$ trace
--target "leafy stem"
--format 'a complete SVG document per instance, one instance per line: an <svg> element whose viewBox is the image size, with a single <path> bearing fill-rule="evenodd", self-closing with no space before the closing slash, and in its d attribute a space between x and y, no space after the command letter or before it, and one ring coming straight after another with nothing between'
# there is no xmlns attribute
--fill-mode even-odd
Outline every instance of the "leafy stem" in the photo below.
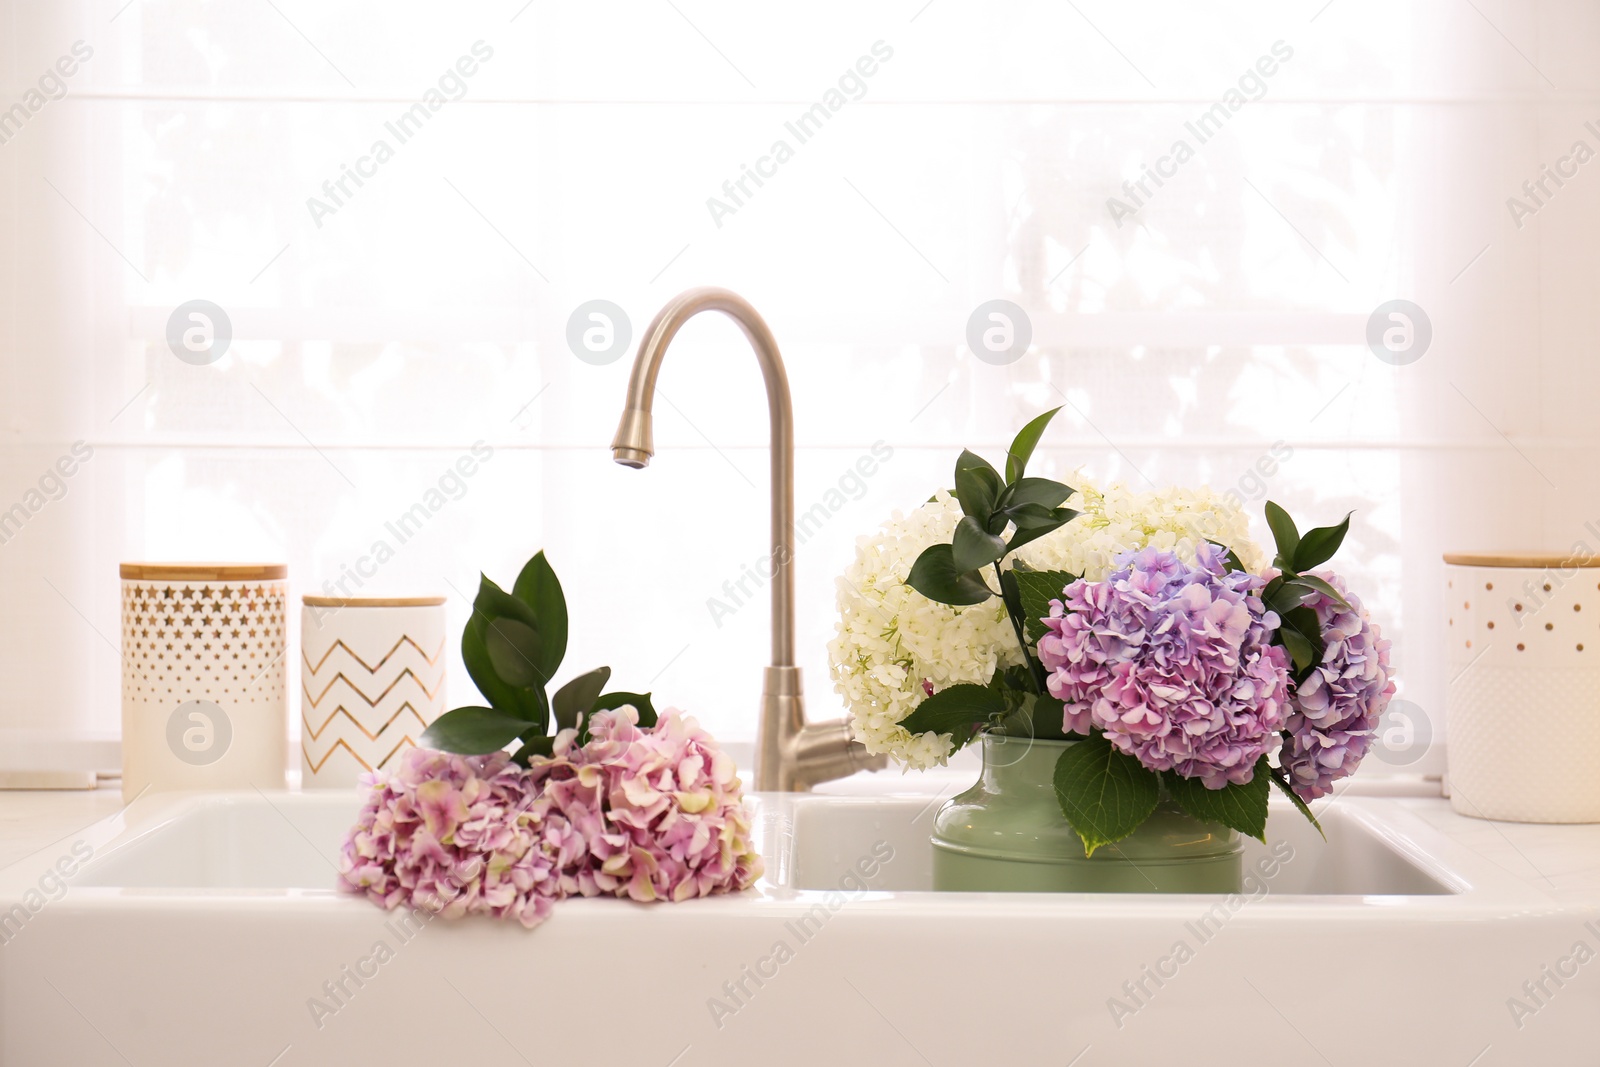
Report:
<svg viewBox="0 0 1600 1067"><path fill-rule="evenodd" d="M1075 577L1064 572L1031 570L1018 560L1009 571L1001 567L1008 554L1070 522L1078 513L1062 505L1074 492L1072 487L1044 478L1027 476L1027 463L1058 408L1035 417L1019 432L1006 452L1003 475L976 453L963 449L954 466L954 496L962 512L949 541L927 546L914 563L905 582L930 601L959 608L980 605L1000 596L1023 658L1023 665L997 669L988 685L958 684L930 694L901 723L910 734L947 734L956 750L971 741L982 729L1021 729L1029 736L1062 737L1062 704L1048 695L1044 669L1029 643L1046 631L1042 619L1050 613L1050 604ZM999 591L987 583L985 568L992 568Z"/></svg>
<svg viewBox="0 0 1600 1067"><path fill-rule="evenodd" d="M1004 478L987 460L963 449L954 467L954 494L963 512L950 541L930 546L917 558L906 580L917 591L935 602L960 607L981 604L999 594L1005 602L1025 654L1027 650L1027 630L1022 626L1021 604L1000 565L1005 557L1030 542L1052 532L1073 519L1078 512L1062 506L1075 490L1061 483L1026 475L1027 463L1057 408L1037 416L1019 432L1007 452ZM1002 588L998 594L984 580L982 567L992 565Z"/></svg>
<svg viewBox="0 0 1600 1067"><path fill-rule="evenodd" d="M1344 607L1348 607L1340 593L1324 578L1306 572L1327 562L1342 544L1349 527L1350 513L1337 525L1312 529L1302 535L1291 516L1279 505L1269 500L1264 509L1278 550L1273 564L1281 571L1261 591L1262 602L1279 616L1280 624L1272 640L1284 648L1293 665L1293 680L1298 686L1323 659L1325 644L1318 615L1305 603L1319 595Z"/></svg>
<svg viewBox="0 0 1600 1067"><path fill-rule="evenodd" d="M487 754L521 742L512 759L525 766L535 756L549 756L553 749L552 719L556 731L576 728L584 741L592 713L630 705L637 711L641 728L653 726L657 717L648 694L604 691L611 669L602 666L571 679L552 694L548 688L565 655L568 639L568 610L562 587L542 551L527 562L509 592L482 575L472 615L462 635L462 657L468 673L488 705L460 707L441 714L423 733L419 744L445 751L466 754Z"/></svg>
<svg viewBox="0 0 1600 1067"><path fill-rule="evenodd" d="M1021 613L1020 596L1015 595L1015 582L1009 583L1001 570L999 561L994 561L993 568L1002 590L1002 598L1022 655L1034 692L1040 695L1046 695L1045 678L1041 662L1032 654L1024 629Z"/></svg>

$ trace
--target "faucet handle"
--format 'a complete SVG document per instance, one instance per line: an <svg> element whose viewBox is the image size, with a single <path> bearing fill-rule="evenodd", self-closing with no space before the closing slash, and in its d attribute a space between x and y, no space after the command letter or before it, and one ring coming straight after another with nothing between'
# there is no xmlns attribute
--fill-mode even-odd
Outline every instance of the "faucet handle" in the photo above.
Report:
<svg viewBox="0 0 1600 1067"><path fill-rule="evenodd" d="M838 720L804 725L793 741L793 773L799 787L808 789L812 786L867 770L878 771L887 766L887 754L869 754L863 745L853 739L848 721Z"/></svg>
<svg viewBox="0 0 1600 1067"><path fill-rule="evenodd" d="M869 755L862 744L852 739L849 724L844 720L808 724L805 719L801 670L793 666L768 666L764 672L763 705L757 736L757 761L754 778L755 791L805 791L818 784L865 770L878 770L887 765L886 755Z"/></svg>

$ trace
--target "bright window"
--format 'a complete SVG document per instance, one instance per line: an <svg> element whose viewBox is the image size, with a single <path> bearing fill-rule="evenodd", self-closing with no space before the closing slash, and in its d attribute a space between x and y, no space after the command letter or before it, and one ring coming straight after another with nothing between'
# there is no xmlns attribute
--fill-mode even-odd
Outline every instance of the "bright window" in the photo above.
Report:
<svg viewBox="0 0 1600 1067"><path fill-rule="evenodd" d="M0 509L0 603L0 754L35 764L118 731L118 560L287 560L295 592L444 592L458 631L480 568L505 579L541 545L556 563L575 609L571 668L611 662L618 683L690 710L726 739L751 738L767 645L765 597L745 574L766 552L765 406L757 367L731 324L696 320L669 354L657 407L659 457L647 473L615 467L608 452L632 353L596 366L568 345L569 317L589 300L623 307L634 338L666 298L696 283L733 287L764 312L786 354L798 417L797 508L827 507L798 556L800 632L813 717L837 714L825 667L834 582L858 535L944 481L956 448L996 449L1037 409L1069 402L1039 461L1054 473L1233 487L1257 515L1267 495L1320 522L1358 511L1342 564L1396 644L1405 698L1440 735L1446 690L1441 550L1571 545L1600 514L1585 451L1594 441L1593 253L1600 169L1524 193L1580 139L1600 148L1592 57L1600 20L1581 6L1529 3L1138 4L956 3L758 5L654 0L608 4L186 4L149 0L62 5L0 0L0 309ZM1033 345L1008 365L979 361L966 345L968 316L994 298L1026 309ZM1394 298L1424 307L1433 338L1422 359L1391 366L1367 347L1368 317ZM232 340L216 362L183 362L167 339L176 310L200 299L224 309ZM390 524L426 498L444 502L404 539ZM849 474L878 441L894 453L869 480ZM217 340L182 312L175 336L204 351ZM478 441L493 454L470 479L449 472ZM67 477L51 473L79 440L93 453ZM1437 753L1399 770L1439 770ZM472 695L457 662L452 696Z"/></svg>

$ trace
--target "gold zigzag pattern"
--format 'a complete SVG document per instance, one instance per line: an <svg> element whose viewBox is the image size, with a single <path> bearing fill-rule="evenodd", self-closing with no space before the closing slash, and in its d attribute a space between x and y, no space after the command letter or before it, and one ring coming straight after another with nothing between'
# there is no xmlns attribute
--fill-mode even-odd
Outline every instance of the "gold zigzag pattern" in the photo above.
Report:
<svg viewBox="0 0 1600 1067"><path fill-rule="evenodd" d="M333 678L320 694L313 697L303 678L302 683L303 694L313 707L318 707L327 694L341 679L364 701L370 706L375 706L392 692L408 675L430 700L434 700L443 689L443 679L431 692L421 679L408 667L404 669L388 687L375 698L370 697L341 672Z"/></svg>
<svg viewBox="0 0 1600 1067"><path fill-rule="evenodd" d="M319 763L312 764L308 754L303 755L313 774L319 773L321 769L332 756L335 750L341 747L367 771L372 772L375 768L351 749L344 739L340 738L330 748ZM415 747L416 743L408 734L378 762L377 769L381 769L399 750L409 744Z"/></svg>
<svg viewBox="0 0 1600 1067"><path fill-rule="evenodd" d="M409 635L403 635L389 651L374 665L369 665L341 639L335 641L318 663L312 665L303 647L302 656L306 667L313 673L320 671L336 649L342 648L364 668L370 673L374 673L385 665L401 646L410 643L430 666L436 665L444 649L444 640L441 641L438 649L431 658Z"/></svg>
<svg viewBox="0 0 1600 1067"><path fill-rule="evenodd" d="M351 712L342 706L337 707L319 727L314 727L309 720L302 716L303 725L312 740L319 740L321 735L332 721L341 714L348 718L369 740L374 740L399 718L403 713L409 710L425 730L428 723L409 701L402 704L399 709L374 732L369 732Z"/></svg>

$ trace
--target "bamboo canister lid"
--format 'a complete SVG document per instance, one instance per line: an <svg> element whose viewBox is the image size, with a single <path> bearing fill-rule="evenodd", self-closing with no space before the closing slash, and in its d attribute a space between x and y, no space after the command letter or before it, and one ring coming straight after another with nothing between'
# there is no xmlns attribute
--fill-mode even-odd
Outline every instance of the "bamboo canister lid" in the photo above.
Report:
<svg viewBox="0 0 1600 1067"><path fill-rule="evenodd" d="M122 563L119 567L120 577L124 579L152 581L258 581L287 579L287 564L245 563Z"/></svg>
<svg viewBox="0 0 1600 1067"><path fill-rule="evenodd" d="M1465 566L1513 568L1558 569L1593 568L1600 567L1600 556L1585 554L1522 552L1496 552L1492 553L1445 553L1442 558L1446 564Z"/></svg>
<svg viewBox="0 0 1600 1067"><path fill-rule="evenodd" d="M307 595L302 597L303 605L311 607L408 607L439 606L445 604L447 598L443 596L401 597L335 597Z"/></svg>

